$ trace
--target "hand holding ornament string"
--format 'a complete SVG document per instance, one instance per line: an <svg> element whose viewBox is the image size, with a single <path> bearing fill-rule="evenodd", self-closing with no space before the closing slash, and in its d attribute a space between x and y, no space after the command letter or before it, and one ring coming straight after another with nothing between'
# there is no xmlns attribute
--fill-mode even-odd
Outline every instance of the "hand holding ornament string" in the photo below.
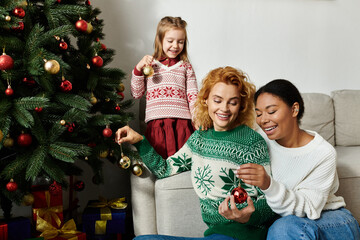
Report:
<svg viewBox="0 0 360 240"><path fill-rule="evenodd" d="M143 140L143 136L138 133L128 126L127 126L120 128L116 131L115 136L115 140L119 145L126 142L132 144L134 144L142 140Z"/></svg>
<svg viewBox="0 0 360 240"><path fill-rule="evenodd" d="M249 163L241 165L236 172L236 176L242 180L245 183L259 187L261 190L265 190L269 188L271 182L271 178L270 177L267 173L264 167L258 164L250 163Z"/></svg>
<svg viewBox="0 0 360 240"><path fill-rule="evenodd" d="M154 59L154 57L150 55L145 55L139 62L136 66L136 69L143 72L145 76L149 76L153 74L153 70L151 66L151 64Z"/></svg>

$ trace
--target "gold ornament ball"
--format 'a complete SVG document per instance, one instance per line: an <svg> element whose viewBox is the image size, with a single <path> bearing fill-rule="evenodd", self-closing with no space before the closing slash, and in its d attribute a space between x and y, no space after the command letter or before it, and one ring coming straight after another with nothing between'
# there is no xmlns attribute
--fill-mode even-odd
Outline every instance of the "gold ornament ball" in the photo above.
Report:
<svg viewBox="0 0 360 240"><path fill-rule="evenodd" d="M0 143L2 141L3 137L3 133L0 129Z"/></svg>
<svg viewBox="0 0 360 240"><path fill-rule="evenodd" d="M9 148L14 146L14 140L10 137L8 137L4 139L3 146Z"/></svg>
<svg viewBox="0 0 360 240"><path fill-rule="evenodd" d="M5 15L5 21L10 22L11 20L11 16L7 15L6 17Z"/></svg>
<svg viewBox="0 0 360 240"><path fill-rule="evenodd" d="M44 65L44 68L48 73L53 74L57 74L60 70L60 64L55 60L48 60L50 61L46 61Z"/></svg>
<svg viewBox="0 0 360 240"><path fill-rule="evenodd" d="M148 77L150 77L154 72L153 68L151 66L147 66L143 68L143 74Z"/></svg>
<svg viewBox="0 0 360 240"><path fill-rule="evenodd" d="M93 105L95 105L98 101L96 97L92 96L90 99L90 103Z"/></svg>
<svg viewBox="0 0 360 240"><path fill-rule="evenodd" d="M30 193L29 193L25 195L24 196L22 200L22 204L26 206L31 206L34 202L34 195Z"/></svg>
<svg viewBox="0 0 360 240"><path fill-rule="evenodd" d="M18 5L21 7L25 7L29 5L28 4L26 0L22 2Z"/></svg>
<svg viewBox="0 0 360 240"><path fill-rule="evenodd" d="M88 161L90 159L86 156L84 159L86 160L84 161Z"/></svg>
<svg viewBox="0 0 360 240"><path fill-rule="evenodd" d="M118 87L117 86L117 90L120 92L123 92L125 89L125 87L123 83L120 83Z"/></svg>
<svg viewBox="0 0 360 240"><path fill-rule="evenodd" d="M124 170L125 169L129 168L131 164L131 160L126 156L122 156L120 160L119 161L120 168L121 166Z"/></svg>
<svg viewBox="0 0 360 240"><path fill-rule="evenodd" d="M93 27L91 23L89 21L87 24L87 28L86 32L89 34L93 31Z"/></svg>
<svg viewBox="0 0 360 240"><path fill-rule="evenodd" d="M101 158L105 158L109 155L109 151L107 150L102 150L104 151L100 151L99 156Z"/></svg>
<svg viewBox="0 0 360 240"><path fill-rule="evenodd" d="M64 120L60 120L60 123L63 127L66 123L66 121Z"/></svg>
<svg viewBox="0 0 360 240"><path fill-rule="evenodd" d="M132 173L137 176L141 176L143 172L143 168L141 164L137 163L133 165L132 168Z"/></svg>

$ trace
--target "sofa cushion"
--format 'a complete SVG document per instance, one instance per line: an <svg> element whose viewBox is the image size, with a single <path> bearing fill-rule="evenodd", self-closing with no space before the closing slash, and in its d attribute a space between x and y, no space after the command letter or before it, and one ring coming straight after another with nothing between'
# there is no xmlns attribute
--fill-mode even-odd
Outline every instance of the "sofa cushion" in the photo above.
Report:
<svg viewBox="0 0 360 240"><path fill-rule="evenodd" d="M155 181L155 187L156 211L157 228L158 234L178 236L189 237L203 237L203 233L207 228L206 224L203 222L201 214L199 200L194 190L191 182L190 171ZM183 232L185 228L187 232Z"/></svg>
<svg viewBox="0 0 360 240"><path fill-rule="evenodd" d="M351 146L347 147L343 146L337 146L335 147L337 154L337 169L339 177L340 178L356 178L354 177L360 178L360 160L359 162L360 154L360 146Z"/></svg>
<svg viewBox="0 0 360 240"><path fill-rule="evenodd" d="M349 146L360 145L360 113L359 109L360 103L360 90L338 90L332 92L332 96L334 104L335 114L335 137L336 145L345 146Z"/></svg>
<svg viewBox="0 0 360 240"><path fill-rule="evenodd" d="M335 140L334 135L335 135L334 124L334 109L333 102L330 96L320 93L302 93L302 98L303 96L305 110L303 118L302 118L300 127L303 129L316 131L318 133L326 140L333 145L335 144Z"/></svg>

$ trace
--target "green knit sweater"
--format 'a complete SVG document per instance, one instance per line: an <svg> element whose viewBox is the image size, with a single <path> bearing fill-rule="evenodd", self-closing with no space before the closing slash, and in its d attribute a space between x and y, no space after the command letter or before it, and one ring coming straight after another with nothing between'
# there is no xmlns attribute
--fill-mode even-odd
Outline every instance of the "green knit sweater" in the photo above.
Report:
<svg viewBox="0 0 360 240"><path fill-rule="evenodd" d="M210 129L206 131L195 131L190 137L184 146L176 153L165 160L158 155L145 138L142 141L135 144L143 161L151 171L155 174L157 178L164 178L185 171L191 170L191 175L193 187L199 198L203 220L209 227L204 234L205 236L210 235L215 233L230 236L237 239L266 239L266 235L268 227L272 222L276 216L267 204L264 195L261 190L257 187L241 182L241 186L248 192L254 202L255 210L248 223L244 224L229 220L225 218L218 213L218 207L234 188L238 186L240 180L235 176L235 172L239 165L246 163L256 163L264 166L268 172L270 168L269 161L269 157L265 140L256 132L247 126L242 125L231 130L221 132ZM246 207L248 203L236 204L239 209Z"/></svg>

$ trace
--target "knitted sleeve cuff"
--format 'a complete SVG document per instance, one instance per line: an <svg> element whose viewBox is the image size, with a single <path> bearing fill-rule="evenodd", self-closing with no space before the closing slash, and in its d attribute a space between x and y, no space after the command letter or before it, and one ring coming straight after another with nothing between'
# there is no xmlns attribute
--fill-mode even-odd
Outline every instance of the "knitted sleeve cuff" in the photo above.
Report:
<svg viewBox="0 0 360 240"><path fill-rule="evenodd" d="M137 149L140 155L141 156L143 156L150 152L152 149L152 147L148 141L145 137L146 136L143 136L143 140L140 141L134 144L133 144Z"/></svg>
<svg viewBox="0 0 360 240"><path fill-rule="evenodd" d="M134 69L133 73L134 71L134 75L139 76L143 76L143 73L136 68L136 67L135 65Z"/></svg>
<svg viewBox="0 0 360 240"><path fill-rule="evenodd" d="M278 182L274 181L274 180L271 176L270 180L270 184L269 186L266 190L262 190L262 192L267 196L265 197L270 198L279 194L280 188L280 184Z"/></svg>

